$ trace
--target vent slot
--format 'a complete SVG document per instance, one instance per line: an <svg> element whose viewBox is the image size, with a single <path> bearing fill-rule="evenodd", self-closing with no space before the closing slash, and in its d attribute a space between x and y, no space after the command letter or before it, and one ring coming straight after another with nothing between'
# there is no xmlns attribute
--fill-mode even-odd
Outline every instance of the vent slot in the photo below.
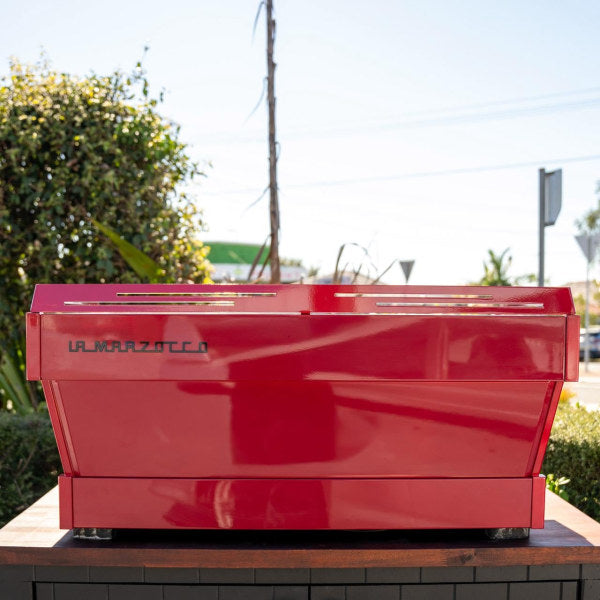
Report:
<svg viewBox="0 0 600 600"><path fill-rule="evenodd" d="M531 309L540 309L544 307L543 303L502 302L485 303L451 302L377 302L375 306L386 307L434 307L438 308L443 307L472 308L508 308Z"/></svg>
<svg viewBox="0 0 600 600"><path fill-rule="evenodd" d="M442 299L446 298L451 299L457 298L464 299L469 299L492 300L492 295L457 294L433 294L389 293L343 293L339 292L334 294L334 297L343 298L358 298L362 297L367 298L424 298L426 299L431 298Z"/></svg>
<svg viewBox="0 0 600 600"><path fill-rule="evenodd" d="M195 297L222 298L261 297L273 297L277 295L276 292L119 292L115 294L119 297Z"/></svg>
<svg viewBox="0 0 600 600"><path fill-rule="evenodd" d="M484 318L495 318L508 315L500 313L476 312L433 312L429 313L400 311L387 311L385 312L312 312L311 315L320 316L346 316L350 317L365 316L400 317L405 317L410 316L419 317L428 316L426 317L439 316L453 318L471 317ZM531 318L531 313L510 313L511 318L519 317L526 318ZM556 317L556 314L536 314L535 318L549 318Z"/></svg>
<svg viewBox="0 0 600 600"><path fill-rule="evenodd" d="M197 301L193 300L187 301L153 301L133 300L131 301L65 301L64 305L85 306L120 306L127 305L150 306L157 306L174 305L183 306L187 305L200 306L234 306L234 301Z"/></svg>

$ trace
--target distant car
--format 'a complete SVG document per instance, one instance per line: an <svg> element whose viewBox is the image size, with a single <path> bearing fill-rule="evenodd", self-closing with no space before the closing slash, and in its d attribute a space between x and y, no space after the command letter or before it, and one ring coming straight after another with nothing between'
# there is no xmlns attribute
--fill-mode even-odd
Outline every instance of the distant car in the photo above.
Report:
<svg viewBox="0 0 600 600"><path fill-rule="evenodd" d="M590 350L589 354L590 358L600 358L600 330L593 329L595 330L590 329L589 336L589 344ZM580 331L580 347L579 354L580 360L584 360L585 344L585 330Z"/></svg>

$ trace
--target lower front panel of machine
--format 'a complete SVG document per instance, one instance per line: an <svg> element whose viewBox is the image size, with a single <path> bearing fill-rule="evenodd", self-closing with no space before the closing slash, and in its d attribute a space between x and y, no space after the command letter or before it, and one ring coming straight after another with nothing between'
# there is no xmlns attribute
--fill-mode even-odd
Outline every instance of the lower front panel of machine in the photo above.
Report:
<svg viewBox="0 0 600 600"><path fill-rule="evenodd" d="M366 479L230 479L61 477L59 481L60 497L60 526L64 529L86 527L125 529L244 529L267 530L447 529L519 527L543 527L544 503L544 478L466 478L412 479L390 478Z"/></svg>

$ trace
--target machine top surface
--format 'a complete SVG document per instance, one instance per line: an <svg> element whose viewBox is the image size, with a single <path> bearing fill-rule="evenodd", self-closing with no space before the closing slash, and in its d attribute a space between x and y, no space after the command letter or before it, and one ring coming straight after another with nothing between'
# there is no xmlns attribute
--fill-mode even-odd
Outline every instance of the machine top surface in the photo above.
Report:
<svg viewBox="0 0 600 600"><path fill-rule="evenodd" d="M300 314L326 313L343 314L450 314L541 315L574 314L572 297L569 288L450 286L329 285L271 285L241 284L211 285L189 284L38 284L31 305L31 312L44 313L171 313L177 312L196 313L293 313Z"/></svg>

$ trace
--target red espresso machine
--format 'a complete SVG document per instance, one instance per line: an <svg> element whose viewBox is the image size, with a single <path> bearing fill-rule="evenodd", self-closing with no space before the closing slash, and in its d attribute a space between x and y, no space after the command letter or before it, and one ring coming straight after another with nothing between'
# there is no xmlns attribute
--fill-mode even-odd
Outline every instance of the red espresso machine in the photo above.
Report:
<svg viewBox="0 0 600 600"><path fill-rule="evenodd" d="M255 529L259 530L523 528L543 528L545 482L540 470L563 382L578 380L579 320L568 288L267 285L37 285L27 323L27 378L42 381L64 471L59 478L61 528L77 530L82 536L113 529Z"/></svg>

